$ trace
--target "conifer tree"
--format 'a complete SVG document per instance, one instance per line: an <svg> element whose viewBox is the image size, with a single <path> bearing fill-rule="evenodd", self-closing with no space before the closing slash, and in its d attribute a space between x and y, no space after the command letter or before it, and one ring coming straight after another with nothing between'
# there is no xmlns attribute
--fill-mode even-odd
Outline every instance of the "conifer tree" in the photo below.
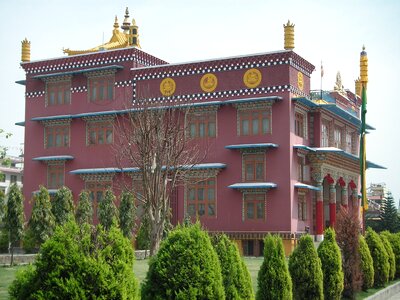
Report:
<svg viewBox="0 0 400 300"><path fill-rule="evenodd" d="M364 237L361 234L359 237L359 248L360 258L361 262L360 267L362 275L362 289L365 291L373 287L374 281L374 271L373 262L368 245L367 244Z"/></svg>
<svg viewBox="0 0 400 300"><path fill-rule="evenodd" d="M387 231L385 231L380 233L380 237L387 253L388 255L388 260L390 268L389 271L389 281L393 280L395 276L396 270L396 262L394 253L391 245L387 236L391 234Z"/></svg>
<svg viewBox="0 0 400 300"><path fill-rule="evenodd" d="M17 185L13 184L10 188L8 194L6 208L5 212L4 221L5 230L8 234L11 256L11 260L10 265L13 266L13 259L14 249L15 243L21 239L23 234L24 215L23 208L23 204L24 198L21 191Z"/></svg>
<svg viewBox="0 0 400 300"><path fill-rule="evenodd" d="M74 209L73 198L72 193L70 189L64 186L57 191L52 202L52 211L55 218L56 225L62 225L70 220L74 218Z"/></svg>
<svg viewBox="0 0 400 300"><path fill-rule="evenodd" d="M91 224L92 224L93 220L93 209L92 204L89 198L89 195L87 191L82 191L79 196L79 198L75 214L75 217L77 224L82 225L86 223Z"/></svg>
<svg viewBox="0 0 400 300"><path fill-rule="evenodd" d="M400 228L400 222L396 207L395 206L394 199L391 193L389 192L386 200L383 204L381 209L380 220L380 226L381 230L387 230L393 233L398 232Z"/></svg>
<svg viewBox="0 0 400 300"><path fill-rule="evenodd" d="M6 209L5 196L4 192L1 189L0 192L0 225L2 224Z"/></svg>
<svg viewBox="0 0 400 300"><path fill-rule="evenodd" d="M116 198L111 189L107 189L103 198L99 203L98 212L99 223L107 230L110 229L113 223L117 223L118 212L116 207L115 204L115 198Z"/></svg>
<svg viewBox="0 0 400 300"><path fill-rule="evenodd" d="M36 242L40 244L47 240L53 233L55 226L55 219L51 209L51 205L50 198L48 191L45 187L41 186L38 193L34 195L34 203L31 217L29 222L29 226L32 231L33 236Z"/></svg>
<svg viewBox="0 0 400 300"><path fill-rule="evenodd" d="M312 239L308 234L300 238L298 246L295 249L289 259L289 269L293 285L293 299L298 300L308 299L311 300L320 300L324 299L323 290L323 276L321 266L321 262L319 258Z"/></svg>
<svg viewBox="0 0 400 300"><path fill-rule="evenodd" d="M285 257L282 239L278 236L273 236L268 234L264 241L264 259L258 274L258 288L256 296L256 300L270 299L283 300L292 299L292 283Z"/></svg>
<svg viewBox="0 0 400 300"><path fill-rule="evenodd" d="M247 267L242 262L237 246L231 242L225 234L217 235L212 237L213 246L218 256L221 266L222 275L225 292L227 299L254 299L254 297L251 279L248 275Z"/></svg>
<svg viewBox="0 0 400 300"><path fill-rule="evenodd" d="M341 253L336 241L335 236L335 231L331 228L327 228L324 233L324 239L319 246L317 251L319 257L321 261L323 274L323 283L324 293L325 299L335 299L340 300L342 297L342 293L344 286L344 274L342 268L342 264Z"/></svg>
<svg viewBox="0 0 400 300"><path fill-rule="evenodd" d="M130 238L132 237L132 231L134 227L135 223L135 213L136 209L134 199L134 197L132 193L126 191L122 193L121 200L119 208L119 215L120 227L125 237Z"/></svg>
<svg viewBox="0 0 400 300"><path fill-rule="evenodd" d="M369 227L366 232L366 236L365 237L373 260L374 270L374 287L384 287L389 279L389 270L390 272L389 258L386 250L378 234Z"/></svg>

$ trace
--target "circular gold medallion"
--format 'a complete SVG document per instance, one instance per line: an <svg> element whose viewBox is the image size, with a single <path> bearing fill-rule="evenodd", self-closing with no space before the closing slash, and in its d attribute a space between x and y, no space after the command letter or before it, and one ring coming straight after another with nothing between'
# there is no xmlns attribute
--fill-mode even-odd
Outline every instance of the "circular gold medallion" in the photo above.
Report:
<svg viewBox="0 0 400 300"><path fill-rule="evenodd" d="M260 71L258 69L254 69L254 68L246 71L243 77L243 81L247 88L253 88L257 87L260 83L262 79L262 75Z"/></svg>
<svg viewBox="0 0 400 300"><path fill-rule="evenodd" d="M297 81L298 88L301 90L303 90L304 86L303 74L300 72L298 72Z"/></svg>
<svg viewBox="0 0 400 300"><path fill-rule="evenodd" d="M160 91L163 96L170 96L174 94L176 88L176 84L174 80L171 78L166 78L164 79L163 79L160 85Z"/></svg>
<svg viewBox="0 0 400 300"><path fill-rule="evenodd" d="M213 74L209 73L204 75L203 75L200 81L200 85L203 91L207 92L211 92L215 90L217 86L218 82L218 80L216 76Z"/></svg>

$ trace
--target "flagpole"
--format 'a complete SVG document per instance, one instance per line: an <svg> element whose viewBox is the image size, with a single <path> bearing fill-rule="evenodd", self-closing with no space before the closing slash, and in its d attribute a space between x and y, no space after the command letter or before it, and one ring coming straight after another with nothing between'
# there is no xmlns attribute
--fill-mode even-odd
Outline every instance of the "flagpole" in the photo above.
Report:
<svg viewBox="0 0 400 300"><path fill-rule="evenodd" d="M320 91L321 101L322 99L322 93L323 95L322 90L322 81L324 73L322 62L322 59L321 62L321 74L320 87Z"/></svg>

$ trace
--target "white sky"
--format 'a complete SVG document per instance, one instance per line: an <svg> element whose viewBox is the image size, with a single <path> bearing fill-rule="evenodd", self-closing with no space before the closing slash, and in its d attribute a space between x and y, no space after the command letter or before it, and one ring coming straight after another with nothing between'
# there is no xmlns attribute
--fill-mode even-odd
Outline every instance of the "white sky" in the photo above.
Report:
<svg viewBox="0 0 400 300"><path fill-rule="evenodd" d="M398 152L400 148L399 132L400 118L396 110L398 100L394 97L396 92L396 71L400 70L399 50L400 46L400 1L394 0L319 0L279 0L204 0L200 1L178 0L139 0L135 1L105 0L52 0L16 0L12 1L0 0L0 86L1 96L0 127L14 134L11 140L0 139L0 144L7 144L11 149L10 154L17 154L23 142L23 128L13 124L24 120L24 87L13 83L17 80L24 79L24 73L20 66L21 41L26 37L31 41L31 60L37 60L63 56L61 48L86 49L100 44L111 37L115 15L117 15L121 25L126 5L130 10L130 16L136 19L139 29L142 50L171 63L272 51L283 49L283 25L289 18L295 25L295 51L316 66L311 85L313 89L320 89L320 61L324 66L323 89L333 89L336 73L340 70L344 87L354 91L354 81L359 75L359 54L364 43L369 56L369 74L367 123L377 128L367 138L367 159L386 166L387 170L367 170L367 182L385 183L392 192L396 202L400 199L400 161Z"/></svg>

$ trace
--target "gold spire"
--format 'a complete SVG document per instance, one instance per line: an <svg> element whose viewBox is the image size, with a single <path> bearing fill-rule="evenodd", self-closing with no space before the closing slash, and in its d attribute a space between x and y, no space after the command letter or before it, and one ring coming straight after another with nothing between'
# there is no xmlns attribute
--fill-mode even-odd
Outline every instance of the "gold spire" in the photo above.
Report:
<svg viewBox="0 0 400 300"><path fill-rule="evenodd" d="M294 48L294 27L295 25L288 20L287 24L284 24L284 49L287 50L293 50Z"/></svg>
<svg viewBox="0 0 400 300"><path fill-rule="evenodd" d="M368 60L367 53L365 50L365 46L363 45L362 51L360 54L360 80L363 86L364 85L366 88L368 81Z"/></svg>
<svg viewBox="0 0 400 300"><path fill-rule="evenodd" d="M22 62L29 62L30 60L30 41L26 40L28 39L26 38L20 43L22 44L21 59Z"/></svg>
<svg viewBox="0 0 400 300"><path fill-rule="evenodd" d="M361 97L361 82L359 76L355 81L355 92L357 96Z"/></svg>
<svg viewBox="0 0 400 300"><path fill-rule="evenodd" d="M129 27L129 43L128 41L129 46L134 46L140 48L141 48L139 40L138 25L137 27L135 19L132 19L132 23Z"/></svg>
<svg viewBox="0 0 400 300"><path fill-rule="evenodd" d="M130 24L129 19L129 12L128 7L126 7L124 19L123 24L121 27L122 31L123 29L124 34L128 34L129 32L129 28Z"/></svg>
<svg viewBox="0 0 400 300"><path fill-rule="evenodd" d="M114 30L118 30L119 27L118 20L117 16L115 16L114 29Z"/></svg>

